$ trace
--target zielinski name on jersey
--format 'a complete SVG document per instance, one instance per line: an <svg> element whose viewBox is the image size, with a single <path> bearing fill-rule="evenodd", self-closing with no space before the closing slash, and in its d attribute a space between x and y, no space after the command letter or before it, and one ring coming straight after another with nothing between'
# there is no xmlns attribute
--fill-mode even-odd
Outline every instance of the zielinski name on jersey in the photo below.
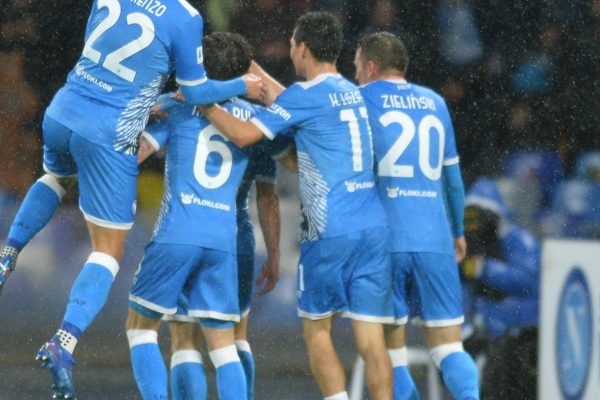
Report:
<svg viewBox="0 0 600 400"><path fill-rule="evenodd" d="M436 107L435 102L431 98L424 96L420 96L418 97L413 94L408 95L380 95L383 102L382 107L385 109L406 109L427 110L436 111Z"/></svg>
<svg viewBox="0 0 600 400"><path fill-rule="evenodd" d="M231 206L229 205L204 199L198 197L192 193L180 193L180 199L181 203L185 206L194 205L216 209L229 212L231 210Z"/></svg>

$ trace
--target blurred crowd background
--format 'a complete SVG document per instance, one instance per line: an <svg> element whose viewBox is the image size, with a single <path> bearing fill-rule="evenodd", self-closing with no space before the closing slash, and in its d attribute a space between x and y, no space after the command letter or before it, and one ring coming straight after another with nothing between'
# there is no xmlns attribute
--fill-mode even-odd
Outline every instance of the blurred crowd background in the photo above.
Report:
<svg viewBox="0 0 600 400"><path fill-rule="evenodd" d="M444 95L453 115L463 174L467 185L484 175L518 182L501 184L509 202L524 204L524 208L515 212L515 217L539 234L554 236L597 236L596 228L573 228L570 219L588 220L590 213L600 213L585 200L598 196L589 183L600 183L600 156L591 152L600 150L600 40L600 0L563 1L559 0L443 0L431 1L409 0L189 0L204 14L207 32L228 30L242 33L255 47L257 60L286 85L295 80L289 57L289 40L295 19L308 10L326 10L337 14L345 26L345 47L339 62L340 71L348 77L353 78L352 60L358 38L364 34L385 29L397 34L405 41L410 53L409 80L432 87ZM51 2L31 0L5 0L0 11L0 160L0 200L3 204L19 201L41 170L41 138L40 125L44 109L81 52L84 29L91 2L60 0ZM141 194L141 207L156 207L157 201ZM148 164L145 169L160 171L160 162Z"/></svg>

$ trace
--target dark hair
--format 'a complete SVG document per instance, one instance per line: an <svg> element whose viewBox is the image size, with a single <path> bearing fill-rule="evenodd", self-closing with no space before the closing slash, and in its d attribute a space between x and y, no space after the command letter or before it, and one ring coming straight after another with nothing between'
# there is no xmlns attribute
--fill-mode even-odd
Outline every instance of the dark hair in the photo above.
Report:
<svg viewBox="0 0 600 400"><path fill-rule="evenodd" d="M238 34L226 32L216 32L204 37L203 44L204 59L206 60L205 66L207 74L211 79L222 80L228 80L240 76L247 72L253 57L253 52L252 47L245 38Z"/></svg>
<svg viewBox="0 0 600 400"><path fill-rule="evenodd" d="M294 35L294 39L298 45L303 42L307 46L314 58L318 61L335 63L341 51L343 36L342 26L340 22L333 14L326 12L310 12L300 17L296 23Z"/></svg>
<svg viewBox="0 0 600 400"><path fill-rule="evenodd" d="M359 48L361 52L361 57L363 61L373 61L378 64L380 71L396 70L405 73L408 67L409 59L406 48L402 41L396 36L388 32L379 32L364 36L359 41Z"/></svg>

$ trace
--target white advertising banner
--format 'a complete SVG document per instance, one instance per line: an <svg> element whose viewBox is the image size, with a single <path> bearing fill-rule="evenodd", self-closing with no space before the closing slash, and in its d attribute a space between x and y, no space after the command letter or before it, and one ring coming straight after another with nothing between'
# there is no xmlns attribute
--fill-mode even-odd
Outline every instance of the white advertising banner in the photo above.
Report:
<svg viewBox="0 0 600 400"><path fill-rule="evenodd" d="M600 400L600 242L582 241L546 240L543 247L541 282L541 306L538 391L540 400Z"/></svg>

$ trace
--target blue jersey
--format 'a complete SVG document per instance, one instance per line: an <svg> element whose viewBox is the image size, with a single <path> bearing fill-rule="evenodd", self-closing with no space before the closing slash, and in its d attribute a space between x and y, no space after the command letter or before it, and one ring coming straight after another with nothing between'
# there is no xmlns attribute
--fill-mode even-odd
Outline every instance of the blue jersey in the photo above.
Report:
<svg viewBox="0 0 600 400"><path fill-rule="evenodd" d="M139 136L146 124L150 108L155 102L168 76L175 69L177 81L183 85L197 85L207 80L203 64L202 44L203 22L201 15L185 0L172 1L144 0L95 0L87 25L83 53L68 77L66 85L58 92L47 111L50 116L73 131L95 143L110 147L119 152L135 153Z"/></svg>
<svg viewBox="0 0 600 400"><path fill-rule="evenodd" d="M453 243L444 203L444 195L441 178L443 167L458 163L453 126L447 107L442 97L429 89L400 80L396 81L379 80L362 87L361 91L368 109L371 126L373 130L373 142L377 161L378 189L389 219L392 236L392 252L427 252L454 254Z"/></svg>
<svg viewBox="0 0 600 400"><path fill-rule="evenodd" d="M230 252L236 252L236 196L248 163L249 152L241 149L222 135L199 114L193 106L181 104L169 110L169 118L159 123L149 125L147 129L156 147L166 142L168 146L165 171L165 188L162 205L152 241L162 243L185 244L195 245ZM242 100L233 99L222 105L231 113L239 118L247 120L254 114L254 107Z"/></svg>
<svg viewBox="0 0 600 400"><path fill-rule="evenodd" d="M303 242L344 235L374 227L385 226L385 215L375 188L372 143L366 108L358 88L338 74L322 74L311 81L294 84L284 91L268 109L262 110L251 120L266 135L272 138L276 135L290 132L294 137L298 154L300 187L302 206L302 218L300 238Z"/></svg>

